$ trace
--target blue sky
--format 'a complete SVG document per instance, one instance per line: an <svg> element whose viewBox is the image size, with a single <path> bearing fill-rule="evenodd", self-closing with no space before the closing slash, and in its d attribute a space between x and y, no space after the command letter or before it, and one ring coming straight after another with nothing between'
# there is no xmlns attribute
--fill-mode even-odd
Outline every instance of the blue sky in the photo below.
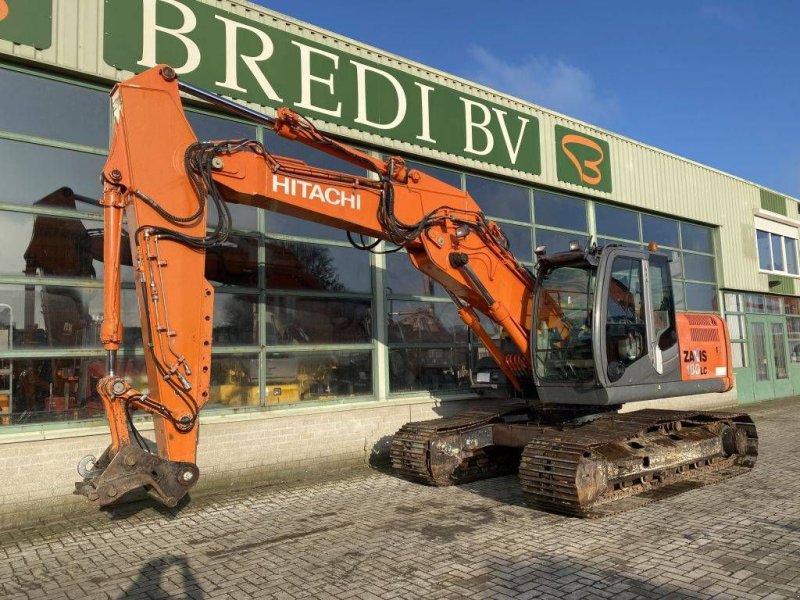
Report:
<svg viewBox="0 0 800 600"><path fill-rule="evenodd" d="M407 0L400 4L359 0L256 0L259 5L541 105L800 198L800 2L792 0L751 1L673 0L661 3L634 1L485 1Z"/></svg>

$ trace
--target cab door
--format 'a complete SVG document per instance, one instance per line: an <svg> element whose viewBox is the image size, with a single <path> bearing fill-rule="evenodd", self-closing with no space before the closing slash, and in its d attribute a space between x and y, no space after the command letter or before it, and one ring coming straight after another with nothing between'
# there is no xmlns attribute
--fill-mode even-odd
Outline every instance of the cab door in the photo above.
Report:
<svg viewBox="0 0 800 600"><path fill-rule="evenodd" d="M671 276L667 257L657 254L622 248L611 248L604 251L598 276L602 283L596 298L595 330L601 334L594 337L599 379L608 392L610 401L625 402L640 399L659 397L662 384L681 380Z"/></svg>

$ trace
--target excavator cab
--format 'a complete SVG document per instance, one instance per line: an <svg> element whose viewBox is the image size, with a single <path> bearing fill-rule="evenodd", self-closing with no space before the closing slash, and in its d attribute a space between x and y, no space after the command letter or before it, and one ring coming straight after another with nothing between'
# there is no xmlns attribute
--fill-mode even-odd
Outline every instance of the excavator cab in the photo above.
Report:
<svg viewBox="0 0 800 600"><path fill-rule="evenodd" d="M618 246L606 246L539 256L537 285L531 340L534 381L539 401L544 404L605 406L690 393L698 386L720 392L721 379L711 378L698 382L682 381L678 332L669 257L655 252Z"/></svg>

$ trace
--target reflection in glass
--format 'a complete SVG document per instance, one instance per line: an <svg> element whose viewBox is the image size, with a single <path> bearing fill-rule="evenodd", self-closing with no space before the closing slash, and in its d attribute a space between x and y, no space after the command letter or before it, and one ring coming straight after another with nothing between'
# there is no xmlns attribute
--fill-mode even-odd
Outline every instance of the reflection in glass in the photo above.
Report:
<svg viewBox="0 0 800 600"><path fill-rule="evenodd" d="M678 227L678 223L674 220L643 214L641 216L643 238L644 244L653 241L662 246L677 248L679 247Z"/></svg>
<svg viewBox="0 0 800 600"><path fill-rule="evenodd" d="M106 375L104 359L100 357L85 356L80 357L36 359L24 358L11 359L7 361L13 373L13 386L9 395L10 418L4 416L0 424L23 424L104 417L102 402L96 389L97 381ZM118 356L118 373L141 390L146 381L143 359L124 354Z"/></svg>
<svg viewBox="0 0 800 600"><path fill-rule="evenodd" d="M715 281L714 265L714 261L713 257L709 256L687 253L683 254L685 274L685 279L704 281Z"/></svg>
<svg viewBox="0 0 800 600"><path fill-rule="evenodd" d="M214 315L212 339L214 345L254 345L258 343L258 295L252 294L229 294L216 291L214 298Z"/></svg>
<svg viewBox="0 0 800 600"><path fill-rule="evenodd" d="M791 274L798 275L797 240L790 238L784 238L785 244L785 249L787 268L787 272Z"/></svg>
<svg viewBox="0 0 800 600"><path fill-rule="evenodd" d="M683 249L709 253L713 253L712 234L712 230L707 227L683 222L681 225L681 240Z"/></svg>
<svg viewBox="0 0 800 600"><path fill-rule="evenodd" d="M536 247L545 246L547 254L552 254L558 252L568 251L570 242L575 241L579 242L582 248L585 248L588 242L588 235L580 233L567 233L548 230L537 227L535 228L536 242Z"/></svg>
<svg viewBox="0 0 800 600"><path fill-rule="evenodd" d="M186 111L187 119L198 140L203 141L214 141L248 139L256 139L256 126L191 111Z"/></svg>
<svg viewBox="0 0 800 600"><path fill-rule="evenodd" d="M783 323L771 323L772 342L773 354L775 365L775 373L776 379L788 379L788 369L786 347L786 336Z"/></svg>
<svg viewBox="0 0 800 600"><path fill-rule="evenodd" d="M504 218L519 221L530 222L529 189L523 187L471 175L466 175L466 189L485 214L490 217Z"/></svg>
<svg viewBox="0 0 800 600"><path fill-rule="evenodd" d="M408 169L415 169L461 190L461 174L458 172L408 160L406 164Z"/></svg>
<svg viewBox="0 0 800 600"><path fill-rule="evenodd" d="M371 292L371 282L369 253L353 248L347 247L274 240L267 240L266 254L267 258L266 271L267 287L271 289L287 289L320 290L344 292Z"/></svg>
<svg viewBox="0 0 800 600"><path fill-rule="evenodd" d="M389 387L391 393L418 391L440 392L469 390L470 382L470 351L466 348L415 348L389 349Z"/></svg>
<svg viewBox="0 0 800 600"><path fill-rule="evenodd" d="M781 236L770 234L771 240L773 270L778 271L784 271L783 250L783 245Z"/></svg>
<svg viewBox="0 0 800 600"><path fill-rule="evenodd" d="M258 287L258 239L254 237L232 233L224 245L212 247L206 251L206 258L205 277L210 281L229 286Z"/></svg>
<svg viewBox="0 0 800 600"><path fill-rule="evenodd" d="M467 327L458 315L455 305L451 302L422 302L389 300L389 310L387 327L389 343L425 343L464 342L468 341Z"/></svg>
<svg viewBox="0 0 800 600"><path fill-rule="evenodd" d="M364 300L282 296L266 298L266 320L264 324L268 345L309 344L367 343L371 341L371 300Z"/></svg>
<svg viewBox="0 0 800 600"><path fill-rule="evenodd" d="M207 407L215 408L230 407L256 407L260 405L259 366L259 358L257 354L238 354L234 355L212 355L209 400Z"/></svg>
<svg viewBox="0 0 800 600"><path fill-rule="evenodd" d="M769 380L769 371L767 361L765 330L765 323L755 322L751 324L752 337L751 335L754 354L756 377L756 381L764 381Z"/></svg>
<svg viewBox="0 0 800 600"><path fill-rule="evenodd" d="M545 225L567 229L583 231L587 231L586 201L580 199L536 190L534 200L535 225Z"/></svg>
<svg viewBox="0 0 800 600"><path fill-rule="evenodd" d="M266 361L266 401L268 405L290 404L303 401L314 401L337 400L350 396L372 396L372 355L370 351L332 351L328 352L267 352Z"/></svg>
<svg viewBox="0 0 800 600"><path fill-rule="evenodd" d="M102 188L99 179L105 160L103 156L53 148L26 143L0 139L0 180L3 186L0 196L0 202L32 205L40 201L46 203L57 202L49 205L67 208L76 208L82 211L101 211L97 201L102 195ZM58 198L57 196L65 196L72 199ZM64 188L68 188L71 194L66 192Z"/></svg>
<svg viewBox="0 0 800 600"><path fill-rule="evenodd" d="M761 230L757 230L756 233L759 264L760 269L769 271L772 270L772 264L770 248L769 233Z"/></svg>
<svg viewBox="0 0 800 600"><path fill-rule="evenodd" d="M433 296L445 298L447 295L443 287L412 265L408 256L404 251L386 255L386 272L385 281L387 294L392 295Z"/></svg>
<svg viewBox="0 0 800 600"><path fill-rule="evenodd" d="M533 260L531 228L522 226L504 223L497 223L508 240L512 251L518 260L528 262Z"/></svg>
<svg viewBox="0 0 800 600"><path fill-rule="evenodd" d="M109 99L106 92L0 68L0 87L3 91L0 101L0 130L102 148L107 148L109 140Z"/></svg>
<svg viewBox="0 0 800 600"><path fill-rule="evenodd" d="M636 212L602 204L595 203L595 214L596 228L598 235L608 236L639 241L639 229L638 216Z"/></svg>
<svg viewBox="0 0 800 600"><path fill-rule="evenodd" d="M685 283L686 303L688 310L693 311L718 311L717 290L717 286L697 283Z"/></svg>

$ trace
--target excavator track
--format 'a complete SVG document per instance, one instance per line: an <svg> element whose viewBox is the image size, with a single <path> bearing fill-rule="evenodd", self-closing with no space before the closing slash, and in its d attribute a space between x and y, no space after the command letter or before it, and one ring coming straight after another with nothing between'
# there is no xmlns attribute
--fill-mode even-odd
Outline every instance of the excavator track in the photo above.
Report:
<svg viewBox="0 0 800 600"><path fill-rule="evenodd" d="M512 448L482 448L474 450L466 459L455 456L449 449L453 447L451 442L470 430L501 420L503 416L516 410L512 409L505 412L474 410L463 412L454 416L424 421L406 423L393 437L390 449L391 466L401 476L418 482L436 486L454 485L516 472L519 462L519 450Z"/></svg>
<svg viewBox="0 0 800 600"><path fill-rule="evenodd" d="M517 471L522 489L529 504L540 509L577 517L601 517L618 513L698 487L748 472L754 466L758 451L758 438L755 425L747 414L656 410L652 409L623 414L611 413L597 415L588 422L582 420L556 425L544 425L526 419L520 410L503 412L475 410L444 418L406 424L394 435L390 451L391 463L397 473L409 479L435 486L455 485Z"/></svg>
<svg viewBox="0 0 800 600"><path fill-rule="evenodd" d="M540 509L578 517L603 517L621 512L692 489L748 472L755 465L758 443L756 428L749 416L743 413L687 412L643 410L631 413L602 415L587 425L559 428L542 428L524 449L518 473L522 489L529 504Z"/></svg>

